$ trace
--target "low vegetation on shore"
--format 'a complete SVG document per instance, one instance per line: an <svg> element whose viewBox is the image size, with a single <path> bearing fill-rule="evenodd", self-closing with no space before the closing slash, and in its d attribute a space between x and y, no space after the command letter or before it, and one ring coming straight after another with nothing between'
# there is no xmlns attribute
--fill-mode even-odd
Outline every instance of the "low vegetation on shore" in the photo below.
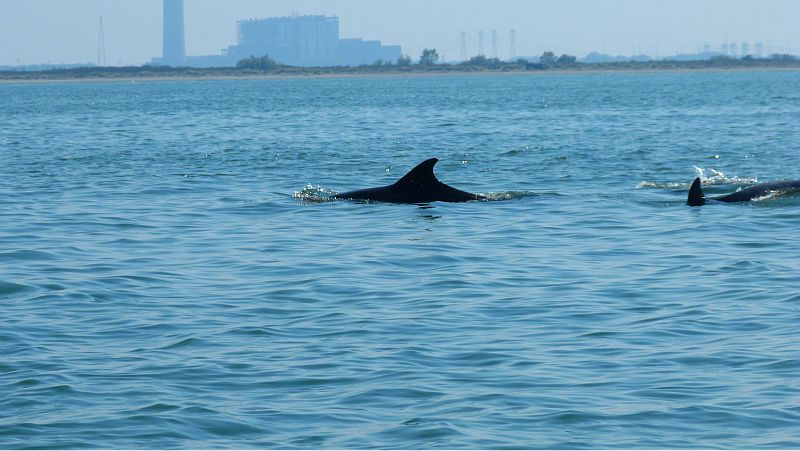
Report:
<svg viewBox="0 0 800 451"><path fill-rule="evenodd" d="M766 58L755 58L749 55L741 58L735 58L721 55L705 60L679 61L665 59L661 60L589 63L578 62L576 57L564 54L560 56L548 51L535 61L521 58L515 61L505 61L480 55L459 63L441 63L436 49L424 49L418 61L412 61L410 57L404 56L395 61L378 60L371 65L319 67L299 67L282 65L267 55L250 57L239 61L236 67L203 68L159 66L151 65L115 67L75 67L38 71L0 71L0 80L71 80L94 79L149 78L243 78L257 76L303 76L336 75L400 74L505 72L514 73L558 71L683 70L764 68L800 68L800 58L786 54L776 54Z"/></svg>

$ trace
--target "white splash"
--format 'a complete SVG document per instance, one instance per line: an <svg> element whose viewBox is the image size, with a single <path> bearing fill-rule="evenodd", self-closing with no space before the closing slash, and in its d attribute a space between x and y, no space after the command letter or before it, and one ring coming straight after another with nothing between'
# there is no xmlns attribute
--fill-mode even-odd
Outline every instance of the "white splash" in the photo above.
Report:
<svg viewBox="0 0 800 451"><path fill-rule="evenodd" d="M293 198L311 202L325 202L334 200L329 197L337 192L320 186L315 187L309 183L302 190L294 192L292 196Z"/></svg>
<svg viewBox="0 0 800 451"><path fill-rule="evenodd" d="M701 178L702 183L705 185L741 184L751 184L758 183L758 179L755 177L750 177L728 176L724 173L722 171L711 168L706 169L694 166L696 176Z"/></svg>
<svg viewBox="0 0 800 451"><path fill-rule="evenodd" d="M636 185L636 189L652 188L665 189L681 189L690 185L684 182L659 182L645 181L641 181Z"/></svg>

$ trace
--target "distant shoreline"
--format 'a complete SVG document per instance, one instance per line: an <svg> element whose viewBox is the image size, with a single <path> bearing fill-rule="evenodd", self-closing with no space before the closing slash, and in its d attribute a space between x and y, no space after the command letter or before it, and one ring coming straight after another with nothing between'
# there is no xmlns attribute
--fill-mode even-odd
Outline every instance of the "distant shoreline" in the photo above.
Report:
<svg viewBox="0 0 800 451"><path fill-rule="evenodd" d="M720 65L694 61L690 62L627 63L621 64L609 63L579 64L544 69L502 68L465 67L458 65L412 66L381 66L338 67L328 68L305 68L283 67L278 69L263 71L245 70L233 68L155 68L147 66L139 67L86 68L32 72L20 72L12 71L0 72L0 84L80 82L92 83L105 82L187 81L218 80L279 80L305 78L310 79L340 78L429 77L456 76L525 76L622 73L719 72L786 71L800 71L800 61L781 61L759 60L755 63Z"/></svg>

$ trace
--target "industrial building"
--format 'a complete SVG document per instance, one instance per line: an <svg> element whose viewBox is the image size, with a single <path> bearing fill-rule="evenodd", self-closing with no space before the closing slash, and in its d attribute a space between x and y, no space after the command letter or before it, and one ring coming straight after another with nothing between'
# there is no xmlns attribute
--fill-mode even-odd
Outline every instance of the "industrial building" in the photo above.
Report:
<svg viewBox="0 0 800 451"><path fill-rule="evenodd" d="M382 45L381 41L373 40L363 40L359 38L338 39L338 65L343 66L354 66L373 63L379 60L386 62L396 63L401 56L401 46Z"/></svg>
<svg viewBox="0 0 800 451"><path fill-rule="evenodd" d="M227 53L239 59L255 56L268 55L282 64L293 66L332 66L338 64L338 52L339 30L338 18L319 15L300 16L245 20L237 22L238 45L228 48Z"/></svg>
<svg viewBox="0 0 800 451"><path fill-rule="evenodd" d="M401 46L385 46L379 41L367 41L357 38L339 39L339 21L337 16L330 17L322 15L299 15L295 16L243 20L237 23L238 44L225 49L221 56L227 65L235 65L239 60L253 56L267 55L283 65L307 67L332 66L347 66L371 64L378 60L395 62L401 55Z"/></svg>
<svg viewBox="0 0 800 451"><path fill-rule="evenodd" d="M305 67L344 66L371 64L379 60L394 62L401 57L401 46L385 46L379 41L354 38L339 39L339 17L319 15L299 15L261 19L250 19L237 22L237 44L224 49L220 55L185 56L183 0L164 0L164 14L163 57L153 59L153 64L159 65L205 67L218 67L235 66L240 60L254 56L268 55L280 64Z"/></svg>

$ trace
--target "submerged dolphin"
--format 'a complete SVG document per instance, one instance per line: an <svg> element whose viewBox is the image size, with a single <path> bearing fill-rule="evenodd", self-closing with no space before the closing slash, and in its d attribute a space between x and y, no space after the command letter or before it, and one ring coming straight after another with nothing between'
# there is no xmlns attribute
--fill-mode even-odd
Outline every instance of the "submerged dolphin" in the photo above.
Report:
<svg viewBox="0 0 800 451"><path fill-rule="evenodd" d="M398 203L427 203L435 201L452 202L462 202L474 200L485 200L485 197L456 189L439 181L433 173L433 167L439 161L435 157L422 162L393 184L386 186L359 190L341 193L331 196L335 199L371 200L376 201Z"/></svg>
<svg viewBox="0 0 800 451"><path fill-rule="evenodd" d="M761 197L771 192L800 190L800 180L785 180L783 181L778 181L761 183L748 187L727 195L709 199L708 200L724 202L741 202L750 201L756 198ZM687 200L687 204L691 206L699 206L705 204L707 200L702 190L699 176L693 182L690 189Z"/></svg>

